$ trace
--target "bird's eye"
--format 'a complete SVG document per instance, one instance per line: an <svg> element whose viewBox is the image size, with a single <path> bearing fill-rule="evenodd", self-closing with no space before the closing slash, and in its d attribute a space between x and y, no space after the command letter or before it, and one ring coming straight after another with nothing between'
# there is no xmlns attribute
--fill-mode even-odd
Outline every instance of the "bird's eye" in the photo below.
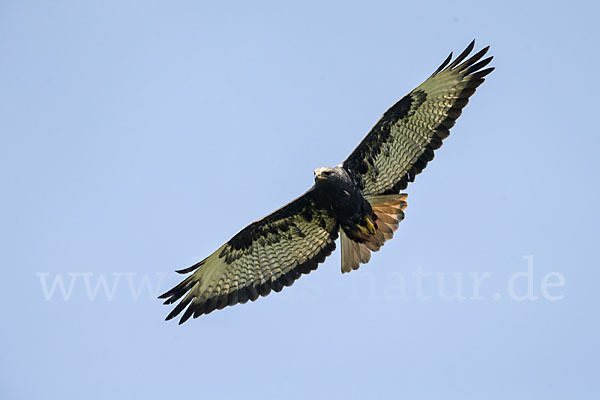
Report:
<svg viewBox="0 0 600 400"><path fill-rule="evenodd" d="M331 175L331 171L325 170L327 171L323 171L323 175L327 176Z"/></svg>

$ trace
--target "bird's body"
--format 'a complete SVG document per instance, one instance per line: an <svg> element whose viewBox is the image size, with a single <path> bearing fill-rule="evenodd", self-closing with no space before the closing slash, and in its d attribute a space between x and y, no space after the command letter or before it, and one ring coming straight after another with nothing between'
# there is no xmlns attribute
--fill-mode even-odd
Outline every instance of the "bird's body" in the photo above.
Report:
<svg viewBox="0 0 600 400"><path fill-rule="evenodd" d="M355 225L359 224L368 216L372 213L371 207L345 169L340 166L333 168L321 167L315 171L315 184L313 189L317 200L317 205L331 213L331 214L341 226L348 230Z"/></svg>
<svg viewBox="0 0 600 400"><path fill-rule="evenodd" d="M385 241L389 240L404 217L407 194L400 193L433 158L434 150L440 147L471 95L493 68L482 69L491 61L491 57L481 60L488 47L466 60L474 45L474 41L450 64L451 54L429 78L388 110L359 145L343 163L334 168L322 167L314 171L315 183L305 194L269 215L247 226L207 258L179 273L194 272L161 297L167 305L182 299L166 319L170 319L186 309L180 323L221 308L255 299L290 285L303 274L314 270L335 248L335 240L341 235L342 272L348 272L369 261L372 251L378 251Z"/></svg>
<svg viewBox="0 0 600 400"><path fill-rule="evenodd" d="M386 206L392 209L388 219L378 208L374 209L370 201L381 200L381 196L366 198L356 184L346 169L341 165L334 168L322 167L315 170L314 198L318 199L315 204L330 214L339 225L342 236L342 272L348 272L359 267L360 263L367 263L370 257L370 251L377 251L391 235L403 217L406 195L399 194L386 197Z"/></svg>

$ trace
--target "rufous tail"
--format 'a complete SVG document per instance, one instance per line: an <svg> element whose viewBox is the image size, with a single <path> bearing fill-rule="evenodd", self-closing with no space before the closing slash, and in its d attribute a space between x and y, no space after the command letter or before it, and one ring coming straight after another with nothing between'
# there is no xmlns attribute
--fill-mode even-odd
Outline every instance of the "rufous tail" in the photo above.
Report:
<svg viewBox="0 0 600 400"><path fill-rule="evenodd" d="M341 268L343 274L359 268L360 264L366 264L370 259L371 251L378 251L385 242L393 237L393 233L397 229L399 224L404 218L404 211L407 205L407 194L396 194L365 196L365 199L369 202L376 217L374 222L375 232L366 236L366 239L360 243L353 240L348 237L342 228L340 228L341 246Z"/></svg>

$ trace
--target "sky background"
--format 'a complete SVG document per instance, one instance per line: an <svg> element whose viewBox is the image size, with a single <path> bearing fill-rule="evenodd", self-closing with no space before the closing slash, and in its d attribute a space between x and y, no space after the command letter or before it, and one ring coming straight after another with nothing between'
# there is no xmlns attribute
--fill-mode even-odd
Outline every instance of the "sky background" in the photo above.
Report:
<svg viewBox="0 0 600 400"><path fill-rule="evenodd" d="M348 2L329 2L77 1L5 1L0 1L0 239L3 261L0 343L0 397L4 399L306 398L351 399L598 399L600 392L598 285L598 106L598 6L592 2ZM459 52L475 37L477 49L489 44L496 68L470 102L435 159L408 189L410 203L396 237L358 271L341 276L339 252L281 293L204 316L180 326L163 320L170 310L154 297L181 281L173 271L203 259L244 226L304 192L312 185L314 168L341 163L388 107L425 80L451 51ZM475 278L482 279L478 294L472 286Z"/></svg>

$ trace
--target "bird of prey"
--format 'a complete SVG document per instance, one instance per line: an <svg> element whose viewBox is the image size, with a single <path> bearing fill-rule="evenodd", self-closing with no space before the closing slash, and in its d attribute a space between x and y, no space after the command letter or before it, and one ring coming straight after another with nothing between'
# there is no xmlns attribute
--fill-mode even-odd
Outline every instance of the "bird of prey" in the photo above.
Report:
<svg viewBox="0 0 600 400"><path fill-rule="evenodd" d="M177 272L190 275L172 289L160 296L169 305L181 300L165 319L170 320L185 310L179 323L222 308L266 296L272 291L279 292L285 286L289 286L302 275L316 269L335 248L335 240L340 236L342 273L358 269L360 265L368 262L372 252L378 251L385 242L390 239L404 217L407 195L399 192L407 187L434 157L434 150L438 149L478 86L494 68L485 68L493 57L484 58L489 46L467 59L474 47L474 40L454 61L451 54L429 78L387 110L347 159L334 168L322 167L314 171L315 184L303 195L263 218L248 225L204 260Z"/></svg>

